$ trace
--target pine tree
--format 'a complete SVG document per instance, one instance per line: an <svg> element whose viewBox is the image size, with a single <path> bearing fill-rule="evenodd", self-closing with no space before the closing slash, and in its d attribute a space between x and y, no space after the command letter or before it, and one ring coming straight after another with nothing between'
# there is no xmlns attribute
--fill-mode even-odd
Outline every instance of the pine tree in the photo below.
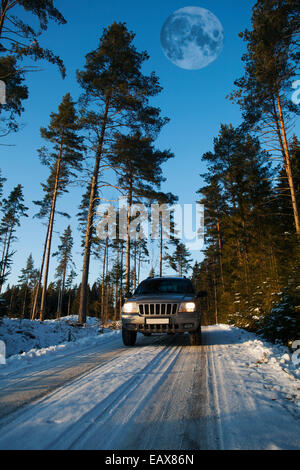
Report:
<svg viewBox="0 0 300 470"><path fill-rule="evenodd" d="M60 317L62 313L62 308L63 298L65 290L66 277L68 269L75 266L72 260L72 256L73 240L72 233L70 225L69 225L64 232L60 238L60 242L61 242L58 246L58 251L52 254L55 258L56 256L59 262L59 263L56 269L56 277L59 281L59 297L57 309L57 317Z"/></svg>
<svg viewBox="0 0 300 470"><path fill-rule="evenodd" d="M2 177L2 172L0 168L0 208L2 204L3 188L4 184L6 180L6 178Z"/></svg>
<svg viewBox="0 0 300 470"><path fill-rule="evenodd" d="M135 202L142 203L143 200L152 200L156 197L161 197L161 193L157 192L161 183L164 179L162 173L162 164L174 156L170 151L161 151L154 149L153 138L141 136L140 132L135 132L133 135L127 135L119 134L117 139L113 147L113 151L110 157L110 161L118 167L116 171L118 176L118 187L125 192L127 199L127 214L126 237L126 291L130 291L130 240L135 235L130 233L130 225L132 221L132 207Z"/></svg>
<svg viewBox="0 0 300 470"><path fill-rule="evenodd" d="M191 261L192 261L190 257L191 255L183 243L179 242L177 242L176 247L173 254L171 255L167 255L166 258L170 267L180 276L186 275L192 267L191 265Z"/></svg>
<svg viewBox="0 0 300 470"><path fill-rule="evenodd" d="M18 67L17 60L14 56L6 56L4 57L0 57L0 80L5 83L5 100L0 106L0 137L4 137L11 132L16 132L18 129L18 118L24 110L23 103L28 97L28 90L25 84L24 71Z"/></svg>
<svg viewBox="0 0 300 470"><path fill-rule="evenodd" d="M158 221L152 220L152 229L154 232L151 236L158 235L159 241L159 254L160 252L159 261L159 275L162 276L163 274L163 265L165 258L165 254L170 246L174 245L174 238L176 233L173 214L172 207L178 200L178 197L171 193L158 192L153 194L155 199L150 201L152 206L153 203L158 205L156 208L158 212ZM156 231L159 233L155 233Z"/></svg>
<svg viewBox="0 0 300 470"><path fill-rule="evenodd" d="M78 72L78 80L84 91L81 101L83 109L82 115L84 125L89 132L94 154L94 168L92 177L89 184L90 191L88 212L86 224L85 247L82 276L79 321L85 324L87 311L87 289L92 240L92 229L94 221L97 192L99 188L99 172L105 153L105 149L109 138L113 138L116 129L127 127L131 128L142 125L147 132L153 134L157 133L165 122L160 116L160 111L148 105L149 98L156 95L161 91L157 77L153 73L149 76L143 75L141 69L148 56L145 52L139 53L133 45L134 34L128 31L126 25L122 23L114 23L103 31L98 48L87 55L85 67L83 71Z"/></svg>
<svg viewBox="0 0 300 470"><path fill-rule="evenodd" d="M211 313L216 318L228 319L231 314L246 324L253 325L253 312L251 303L255 292L262 291L256 286L262 286L268 278L269 294L265 294L265 307L271 294L278 288L277 255L277 227L273 201L276 196L271 184L273 172L266 162L268 156L261 148L258 139L244 133L242 128L235 129L231 126L222 125L219 135L214 141L214 151L204 154L203 158L208 164L208 170L204 177L206 185L197 192L203 196L201 201L206 207L205 215L206 239L205 259L201 267L210 296L213 300L210 306ZM240 298L236 298L237 293Z"/></svg>
<svg viewBox="0 0 300 470"><path fill-rule="evenodd" d="M58 66L64 79L65 76L65 68L62 60L50 50L41 46L40 41L41 32L47 30L49 21L53 21L59 24L65 24L66 21L62 15L55 7L52 0L1 0L0 7L0 47L1 53L5 55L0 58L0 80L5 83L6 91L6 102L0 106L1 121L0 132L0 136L4 136L12 131L16 132L18 128L17 118L24 110L22 102L28 98L28 88L25 84L25 73L32 70L36 70L36 67L23 65L23 61L29 58L35 62L45 60ZM23 21L20 16L21 10L25 10L26 14L31 13L35 21L37 20L39 24L39 30Z"/></svg>
<svg viewBox="0 0 300 470"><path fill-rule="evenodd" d="M152 269L150 269L148 277L151 278L155 276L155 271L153 267L150 268Z"/></svg>
<svg viewBox="0 0 300 470"><path fill-rule="evenodd" d="M69 316L71 312L71 304L72 294L75 298L74 291L76 291L76 286L73 286L73 283L77 276L76 271L75 273L74 269L71 269L69 274L67 277L65 285L66 290L68 294L68 300L67 315Z"/></svg>
<svg viewBox="0 0 300 470"><path fill-rule="evenodd" d="M42 59L58 65L64 77L65 74L65 68L60 58L56 56L49 50L42 47L39 42L41 32L47 30L49 21L54 21L59 24L65 24L66 21L62 14L55 7L52 0L18 0L18 2L11 0L1 0L0 11L0 32L1 50L19 58L30 57L35 61ZM24 9L27 13L31 13L39 22L40 30L36 31L33 27L25 23L17 16L21 9Z"/></svg>
<svg viewBox="0 0 300 470"><path fill-rule="evenodd" d="M78 135L79 126L74 104L69 94L64 96L59 108L58 113L52 113L49 128L41 128L41 136L53 146L53 150L49 151L45 147L40 150L40 155L42 162L50 168L50 175L46 185L42 185L45 193L43 201L38 203L41 207L40 216L49 215L48 226L47 230L44 277L40 311L40 320L44 319L48 275L51 249L52 238L57 199L63 192L67 192L67 188L75 171L80 171L81 167L83 147L83 138Z"/></svg>
<svg viewBox="0 0 300 470"><path fill-rule="evenodd" d="M12 262L12 257L14 253L11 249L11 245L16 239L14 235L16 228L20 226L20 217L28 217L27 212L28 208L24 205L23 188L19 183L11 192L8 198L4 198L3 201L1 210L4 215L3 216L0 223L0 239L2 243L2 253L0 263L0 292L5 281L9 273L9 269Z"/></svg>
<svg viewBox="0 0 300 470"><path fill-rule="evenodd" d="M208 184L202 188L197 192L204 197L199 202L205 205L205 235L207 244L211 243L215 244L215 249L219 263L219 272L223 290L225 289L224 283L223 266L223 230L221 218L223 218L226 211L225 199L222 195L220 186L218 180L218 175L209 173L200 176L204 177L204 181Z"/></svg>
<svg viewBox="0 0 300 470"><path fill-rule="evenodd" d="M28 293L32 293L37 281L39 275L39 271L34 268L34 263L33 258L31 253L27 259L25 268L21 269L21 273L18 280L18 283L22 290L24 294L22 309L22 318L26 317L25 316L28 297Z"/></svg>
<svg viewBox="0 0 300 470"><path fill-rule="evenodd" d="M243 59L245 66L245 75L234 83L238 89L230 97L239 103L244 112L244 118L248 125L253 126L265 137L265 142L274 153L281 155L288 181L296 231L300 235L300 217L295 188L289 143L288 131L292 117L300 111L293 104L289 98L291 83L295 76L299 54L297 50L300 26L299 19L299 3L295 0L258 0L253 10L252 19L252 31L247 30L240 35L247 43L248 52L244 55Z"/></svg>

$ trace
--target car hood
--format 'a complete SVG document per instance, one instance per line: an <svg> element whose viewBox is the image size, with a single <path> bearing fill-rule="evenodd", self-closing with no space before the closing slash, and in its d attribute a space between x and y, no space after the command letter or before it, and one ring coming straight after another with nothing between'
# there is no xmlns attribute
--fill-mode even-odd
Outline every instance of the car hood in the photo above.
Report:
<svg viewBox="0 0 300 470"><path fill-rule="evenodd" d="M195 300L195 296L190 294L168 294L164 295L160 294L159 295L155 295L151 295L135 296L135 295L128 299L126 300L131 302L146 303L177 303L187 301L191 301Z"/></svg>

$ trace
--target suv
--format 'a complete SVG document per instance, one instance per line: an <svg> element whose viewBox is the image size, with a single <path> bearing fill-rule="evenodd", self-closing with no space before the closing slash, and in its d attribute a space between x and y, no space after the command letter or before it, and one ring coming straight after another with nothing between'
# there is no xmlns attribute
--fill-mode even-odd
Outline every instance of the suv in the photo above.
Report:
<svg viewBox="0 0 300 470"><path fill-rule="evenodd" d="M129 292L125 297L126 299L122 309L122 333L123 343L127 346L134 346L138 332L142 333L147 336L153 333L165 333L172 334L189 332L191 345L201 345L201 314L199 308L199 298L206 296L207 292L201 291L197 295L191 281L184 277L151 277L140 283L133 295Z"/></svg>

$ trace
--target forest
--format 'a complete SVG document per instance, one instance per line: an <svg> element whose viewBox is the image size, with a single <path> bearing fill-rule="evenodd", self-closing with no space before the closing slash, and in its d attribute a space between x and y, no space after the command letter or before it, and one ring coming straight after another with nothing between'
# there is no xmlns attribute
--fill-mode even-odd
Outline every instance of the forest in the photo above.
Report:
<svg viewBox="0 0 300 470"><path fill-rule="evenodd" d="M9 283L14 267L15 241L22 238L22 222L28 215L28 202L24 198L22 182L11 189L4 171L0 173L0 293L5 302L1 309L1 315L42 321L68 315L78 315L79 324L85 324L87 316L99 317L102 322L119 319L125 293L134 290L141 280L141 267L150 261L146 239L131 236L129 227L134 217L131 210L133 204L174 204L178 199L176 194L162 192L161 186L165 179L163 164L176 156L168 149L160 150L156 143L160 133L169 120L152 102L163 91L157 73L143 74L143 65L149 58L148 53L135 48L135 34L123 23L115 22L103 29L98 45L85 56L85 66L77 71L77 81L81 90L80 96L65 95L49 117L48 126L39 129L44 145L38 152L40 163L47 169L48 178L41 182L43 198L33 201L36 209L31 226L42 221L45 227L44 239L39 241L40 259L36 260L29 254L15 284ZM251 29L240 33L241 41L245 42L246 52L242 58L244 75L236 79L227 98L242 111L242 120L239 126L224 122L216 131L212 149L199 157L206 167L205 173L199 174L199 188L195 188L195 201L205 206L205 243L202 262L196 262L182 240L172 236L169 240L164 236L163 221L160 217L158 249L159 253L159 273L149 263L149 276L162 275L168 266L177 274L191 277L197 290L207 290L208 296L202 303L204 324L227 323L262 334L268 339L290 345L300 334L300 148L295 126L300 104L292 97L299 70L300 5L296 0L258 0L252 8ZM51 21L64 26L67 21L51 0L1 0L0 35L0 80L6 85L6 100L0 104L0 138L18 132L25 100L30 100L27 79L29 68L20 64L28 61L37 65L43 60L58 68L63 78L67 72L62 58L42 46L42 33ZM108 187L127 198L126 238L99 238L96 231L97 207ZM81 200L77 201L77 220L68 220L57 247L53 245L56 217L69 217L57 209L57 201L72 190L74 181L80 177L84 182ZM75 265L73 259L74 233L77 229L81 235L82 266ZM22 7L41 26L39 32L16 16ZM91 258L99 261L99 277L92 285L88 277ZM56 267L54 280L49 277L50 263ZM1 146L2 158L5 161L5 146ZM80 283L74 282L79 274Z"/></svg>

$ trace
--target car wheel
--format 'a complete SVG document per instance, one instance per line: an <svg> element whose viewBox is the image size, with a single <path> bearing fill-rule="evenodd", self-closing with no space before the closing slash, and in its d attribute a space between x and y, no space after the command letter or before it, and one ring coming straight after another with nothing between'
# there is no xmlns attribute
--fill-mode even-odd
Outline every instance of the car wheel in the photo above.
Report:
<svg viewBox="0 0 300 470"><path fill-rule="evenodd" d="M123 327L122 330L122 336L123 342L125 346L134 346L136 341L137 333L136 331L132 331L127 329Z"/></svg>
<svg viewBox="0 0 300 470"><path fill-rule="evenodd" d="M190 335L190 345L193 346L197 346L202 345L202 337L201 326L199 326L199 327L195 332L191 332Z"/></svg>

